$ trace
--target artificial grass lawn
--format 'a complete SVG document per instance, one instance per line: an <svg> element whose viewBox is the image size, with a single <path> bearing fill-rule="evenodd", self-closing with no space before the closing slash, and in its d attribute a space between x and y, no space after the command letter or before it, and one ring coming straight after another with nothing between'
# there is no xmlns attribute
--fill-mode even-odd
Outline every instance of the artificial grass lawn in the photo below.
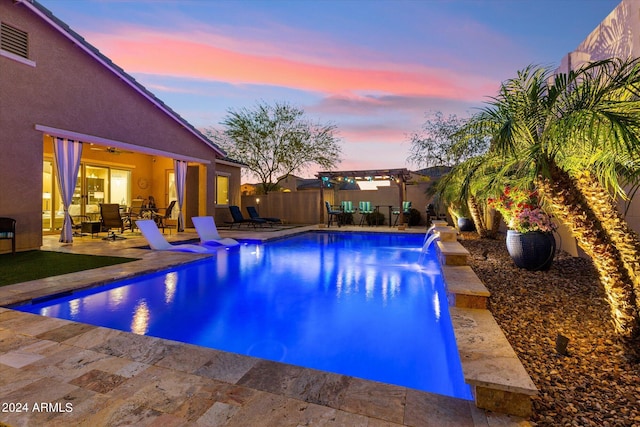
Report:
<svg viewBox="0 0 640 427"><path fill-rule="evenodd" d="M136 260L131 258L104 256L76 254L46 251L35 250L23 252L0 254L0 286L24 282L42 278L81 271L128 262Z"/></svg>

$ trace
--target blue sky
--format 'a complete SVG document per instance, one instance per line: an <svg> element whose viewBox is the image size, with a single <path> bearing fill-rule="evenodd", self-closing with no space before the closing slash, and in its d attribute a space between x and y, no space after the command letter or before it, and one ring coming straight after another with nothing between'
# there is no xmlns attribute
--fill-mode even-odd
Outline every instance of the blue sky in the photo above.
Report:
<svg viewBox="0 0 640 427"><path fill-rule="evenodd" d="M489 97L495 95L500 82L515 75L517 71L532 63L556 68L564 54L574 50L618 4L618 0L303 0L292 1L244 0L38 0L46 7L200 130L217 126L230 109L254 106L258 102L289 102L304 109L310 119L337 124L342 141L343 161L337 169L420 168L407 163L409 147L408 134L419 129L427 113L436 111L468 117ZM311 168L300 175L311 176L317 171Z"/></svg>

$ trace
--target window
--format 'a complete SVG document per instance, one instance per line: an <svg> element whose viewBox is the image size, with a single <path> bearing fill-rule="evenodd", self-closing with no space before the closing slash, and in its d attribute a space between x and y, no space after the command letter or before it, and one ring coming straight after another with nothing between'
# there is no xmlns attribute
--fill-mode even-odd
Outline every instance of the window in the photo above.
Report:
<svg viewBox="0 0 640 427"><path fill-rule="evenodd" d="M117 203L124 206L130 206L131 194L131 170L110 169L110 194L109 203Z"/></svg>
<svg viewBox="0 0 640 427"><path fill-rule="evenodd" d="M166 184L165 191L168 196L165 206L169 206L172 201L176 201L176 205L175 206L171 213L171 219L177 220L179 213L179 209L177 204L177 191L175 178L175 174L174 170L169 170L169 168L166 172Z"/></svg>
<svg viewBox="0 0 640 427"><path fill-rule="evenodd" d="M229 205L229 175L218 174L216 177L216 203L218 206L223 205Z"/></svg>
<svg viewBox="0 0 640 427"><path fill-rule="evenodd" d="M23 58L29 58L29 54L28 33L4 23L0 23L0 49Z"/></svg>

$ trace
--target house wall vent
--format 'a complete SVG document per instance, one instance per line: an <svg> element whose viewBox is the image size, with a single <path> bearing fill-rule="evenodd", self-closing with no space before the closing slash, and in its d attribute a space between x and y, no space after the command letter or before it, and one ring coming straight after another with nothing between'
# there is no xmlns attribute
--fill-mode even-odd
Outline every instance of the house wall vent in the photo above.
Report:
<svg viewBox="0 0 640 427"><path fill-rule="evenodd" d="M28 58L29 49L28 38L28 33L11 26L4 23L0 23L0 49L24 58Z"/></svg>

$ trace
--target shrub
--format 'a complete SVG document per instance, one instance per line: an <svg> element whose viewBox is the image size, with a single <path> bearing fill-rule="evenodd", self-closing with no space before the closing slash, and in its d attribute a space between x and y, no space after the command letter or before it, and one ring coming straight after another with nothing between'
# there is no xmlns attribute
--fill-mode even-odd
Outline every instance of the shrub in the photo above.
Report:
<svg viewBox="0 0 640 427"><path fill-rule="evenodd" d="M379 225L384 224L385 220L385 216L382 212L375 211L374 212L367 214L366 219L367 224L371 226L372 225Z"/></svg>
<svg viewBox="0 0 640 427"><path fill-rule="evenodd" d="M415 209L416 208L410 208L408 218L404 219L408 221L408 226L415 226L420 224L422 218L420 213L419 210Z"/></svg>

